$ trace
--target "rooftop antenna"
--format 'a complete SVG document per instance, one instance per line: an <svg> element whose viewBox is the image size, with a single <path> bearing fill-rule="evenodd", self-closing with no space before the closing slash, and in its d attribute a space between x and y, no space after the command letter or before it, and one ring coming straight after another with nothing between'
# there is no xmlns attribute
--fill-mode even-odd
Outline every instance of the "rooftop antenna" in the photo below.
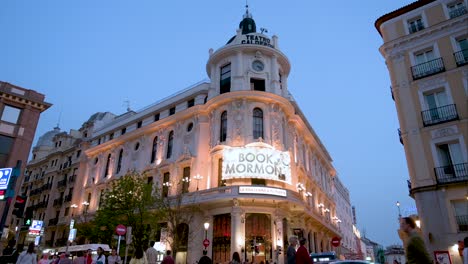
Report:
<svg viewBox="0 0 468 264"><path fill-rule="evenodd" d="M244 18L251 18L251 14L250 16L248 8L249 7L248 2L248 0L246 0L246 6L245 4L246 11L246 15L245 13Z"/></svg>
<svg viewBox="0 0 468 264"><path fill-rule="evenodd" d="M61 120L61 116L63 111L63 107L61 107L60 110L58 118L58 122L57 123L56 128L60 129L60 125L59 127Z"/></svg>
<svg viewBox="0 0 468 264"><path fill-rule="evenodd" d="M127 112L131 111L130 104L130 102L127 98L124 102L124 103L127 107Z"/></svg>

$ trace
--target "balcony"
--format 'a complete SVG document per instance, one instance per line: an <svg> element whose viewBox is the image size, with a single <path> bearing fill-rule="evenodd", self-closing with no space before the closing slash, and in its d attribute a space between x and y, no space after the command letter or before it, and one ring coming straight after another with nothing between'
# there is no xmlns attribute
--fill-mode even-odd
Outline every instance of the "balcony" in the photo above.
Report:
<svg viewBox="0 0 468 264"><path fill-rule="evenodd" d="M461 6L457 8L449 11L449 15L451 19L461 16L467 13L467 10L465 6Z"/></svg>
<svg viewBox="0 0 468 264"><path fill-rule="evenodd" d="M456 120L459 119L455 104L450 104L452 105L448 105L427 110L421 112L424 127L429 126Z"/></svg>
<svg viewBox="0 0 468 264"><path fill-rule="evenodd" d="M390 86L391 96L393 100L394 101L395 101L394 94L392 88L392 86Z"/></svg>
<svg viewBox="0 0 468 264"><path fill-rule="evenodd" d="M69 183L73 183L76 179L76 175L73 175L69 177L68 181Z"/></svg>
<svg viewBox="0 0 468 264"><path fill-rule="evenodd" d="M55 199L53 203L53 206L61 206L63 202L61 198L57 199Z"/></svg>
<svg viewBox="0 0 468 264"><path fill-rule="evenodd" d="M44 184L41 188L42 191L49 190L51 189L52 185L51 183L48 183Z"/></svg>
<svg viewBox="0 0 468 264"><path fill-rule="evenodd" d="M456 216L456 219L459 231L468 231L468 215L460 215Z"/></svg>
<svg viewBox="0 0 468 264"><path fill-rule="evenodd" d="M70 202L72 199L72 194L69 194L65 196L64 201L65 202Z"/></svg>
<svg viewBox="0 0 468 264"><path fill-rule="evenodd" d="M454 55L457 66L460 67L464 65L468 64L468 49L466 49L453 53Z"/></svg>
<svg viewBox="0 0 468 264"><path fill-rule="evenodd" d="M63 180L58 182L57 184L57 188L66 187L67 183L66 179Z"/></svg>
<svg viewBox="0 0 468 264"><path fill-rule="evenodd" d="M398 131L399 140L402 145L404 145L402 137L401 129L399 127L397 131Z"/></svg>
<svg viewBox="0 0 468 264"><path fill-rule="evenodd" d="M433 60L413 66L411 68L413 79L414 80L420 79L429 76L445 71L445 67L442 58L438 58Z"/></svg>
<svg viewBox="0 0 468 264"><path fill-rule="evenodd" d="M454 164L454 165L438 167L434 168L438 184L444 184L451 183L464 182L468 181L468 163L461 163L459 164Z"/></svg>
<svg viewBox="0 0 468 264"><path fill-rule="evenodd" d="M54 219L50 219L48 225L49 226L55 226L58 222L58 218L52 218Z"/></svg>

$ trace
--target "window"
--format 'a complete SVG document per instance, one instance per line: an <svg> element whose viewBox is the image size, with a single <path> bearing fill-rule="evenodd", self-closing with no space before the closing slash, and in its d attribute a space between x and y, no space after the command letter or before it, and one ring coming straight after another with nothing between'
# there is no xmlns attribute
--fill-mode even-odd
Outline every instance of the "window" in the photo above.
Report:
<svg viewBox="0 0 468 264"><path fill-rule="evenodd" d="M148 177L147 180L147 184L152 185L153 181L153 177Z"/></svg>
<svg viewBox="0 0 468 264"><path fill-rule="evenodd" d="M122 128L121 131L121 135L124 135L126 132L126 128Z"/></svg>
<svg viewBox="0 0 468 264"><path fill-rule="evenodd" d="M111 154L109 154L107 158L105 170L104 175L104 177L107 177L109 175L109 171L111 158Z"/></svg>
<svg viewBox="0 0 468 264"><path fill-rule="evenodd" d="M467 11L463 1L457 1L459 2L454 2L447 5L448 13L449 11L449 16L451 19L454 18L458 17L467 13Z"/></svg>
<svg viewBox="0 0 468 264"><path fill-rule="evenodd" d="M167 159L171 158L172 154L173 145L174 133L172 130L169 134L168 139L167 147L166 158Z"/></svg>
<svg viewBox="0 0 468 264"><path fill-rule="evenodd" d="M282 86L282 75L283 74L279 73L279 79L280 89L284 88Z"/></svg>
<svg viewBox="0 0 468 264"><path fill-rule="evenodd" d="M256 107L253 111L253 135L254 139L261 138L259 137L263 138L263 112L261 109L257 108Z"/></svg>
<svg viewBox="0 0 468 264"><path fill-rule="evenodd" d="M155 137L153 141L151 154L151 158L150 163L154 163L156 159L157 151L157 149L158 137Z"/></svg>
<svg viewBox="0 0 468 264"><path fill-rule="evenodd" d="M218 160L218 187L222 187L226 185L226 180L223 180L222 177L222 169L223 159L221 158L219 159Z"/></svg>
<svg viewBox="0 0 468 264"><path fill-rule="evenodd" d="M409 33L414 33L416 32L424 29L424 25L421 17L417 17L410 20L408 20L408 27Z"/></svg>
<svg viewBox="0 0 468 264"><path fill-rule="evenodd" d="M221 67L220 78L220 94L230 92L231 76L231 64L224 65L226 66Z"/></svg>
<svg viewBox="0 0 468 264"><path fill-rule="evenodd" d="M188 132L192 131L193 127L194 126L192 122L190 122L187 126L187 132Z"/></svg>
<svg viewBox="0 0 468 264"><path fill-rule="evenodd" d="M225 142L227 137L227 112L225 111L221 114L220 127L220 142Z"/></svg>
<svg viewBox="0 0 468 264"><path fill-rule="evenodd" d="M76 158L80 157L81 153L81 150L77 150L76 157Z"/></svg>
<svg viewBox="0 0 468 264"><path fill-rule="evenodd" d="M185 167L183 168L182 189L182 193L187 193L188 191L190 180L190 167Z"/></svg>
<svg viewBox="0 0 468 264"><path fill-rule="evenodd" d="M449 107L447 96L445 91L438 91L424 94L424 100L426 105L425 106L427 110L423 112L423 120L425 125L429 125L439 123L448 117L453 111L449 111L450 105ZM456 116L456 110L455 113Z"/></svg>
<svg viewBox="0 0 468 264"><path fill-rule="evenodd" d="M117 165L116 173L119 173L121 169L123 154L123 149L121 149L119 153Z"/></svg>
<svg viewBox="0 0 468 264"><path fill-rule="evenodd" d="M137 126L137 128L141 128L142 126L142 121L138 121Z"/></svg>
<svg viewBox="0 0 468 264"><path fill-rule="evenodd" d="M162 196L164 197L168 197L169 191L170 182L169 181L170 177L170 173L168 172L167 172L163 174L163 185Z"/></svg>
<svg viewBox="0 0 468 264"><path fill-rule="evenodd" d="M158 113L154 115L154 120L155 122L159 120L160 118L160 113Z"/></svg>
<svg viewBox="0 0 468 264"><path fill-rule="evenodd" d="M457 47L459 51L455 52L454 54L457 65L458 66L462 66L468 63L468 41L466 35L465 37L459 38L456 40L457 44Z"/></svg>
<svg viewBox="0 0 468 264"><path fill-rule="evenodd" d="M420 64L425 63L434 59L434 53L432 49L430 50L423 51L421 52L415 53L414 58L415 56L415 61L416 65Z"/></svg>
<svg viewBox="0 0 468 264"><path fill-rule="evenodd" d="M175 114L175 111L176 109L177 108L173 107L169 109L169 115L171 115Z"/></svg>
<svg viewBox="0 0 468 264"><path fill-rule="evenodd" d="M458 227L458 231L468 231L468 201L464 200L459 200L455 201L452 201L453 209L454 207L455 216Z"/></svg>
<svg viewBox="0 0 468 264"><path fill-rule="evenodd" d="M1 135L0 136L0 168L4 168L5 167L9 157L9 154L13 145L13 138Z"/></svg>
<svg viewBox="0 0 468 264"><path fill-rule="evenodd" d="M462 154L461 145L457 142L452 143L444 144L437 145L437 154L440 167L436 168L436 172L438 181L449 181L458 180L453 177L461 177L465 178L468 177L468 164L464 162Z"/></svg>
<svg viewBox="0 0 468 264"><path fill-rule="evenodd" d="M111 133L109 136L109 140L112 140L114 137L114 133Z"/></svg>
<svg viewBox="0 0 468 264"><path fill-rule="evenodd" d="M442 58L435 58L434 50L428 49L414 53L414 60L415 66L411 67L412 73L415 80L441 72L445 70L444 64Z"/></svg>
<svg viewBox="0 0 468 264"><path fill-rule="evenodd" d="M194 106L195 100L193 99L189 99L191 100L187 101L187 107L189 108Z"/></svg>
<svg viewBox="0 0 468 264"><path fill-rule="evenodd" d="M11 123L17 124L19 117L21 113L21 109L9 105L5 105L3 109L3 111L0 120L3 121Z"/></svg>
<svg viewBox="0 0 468 264"><path fill-rule="evenodd" d="M261 79L250 78L250 84L251 90L260 91L265 91L265 80Z"/></svg>

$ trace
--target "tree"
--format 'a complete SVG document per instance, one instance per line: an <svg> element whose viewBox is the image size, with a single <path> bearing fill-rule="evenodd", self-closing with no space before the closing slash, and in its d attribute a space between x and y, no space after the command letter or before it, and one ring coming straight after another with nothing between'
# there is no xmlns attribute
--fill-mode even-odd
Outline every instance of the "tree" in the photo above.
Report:
<svg viewBox="0 0 468 264"><path fill-rule="evenodd" d="M110 182L108 188L103 194L100 206L93 221L95 226L99 227L97 231L97 236L100 241L109 243L112 239L115 228L118 224L122 224L128 227L132 227L132 240L135 247L143 247L148 240L150 235L151 228L157 221L159 214L157 210L151 210L154 206L156 201L154 197L158 197L158 195L153 196L155 191L146 181L145 173L140 173L133 171L128 173L120 178Z"/></svg>

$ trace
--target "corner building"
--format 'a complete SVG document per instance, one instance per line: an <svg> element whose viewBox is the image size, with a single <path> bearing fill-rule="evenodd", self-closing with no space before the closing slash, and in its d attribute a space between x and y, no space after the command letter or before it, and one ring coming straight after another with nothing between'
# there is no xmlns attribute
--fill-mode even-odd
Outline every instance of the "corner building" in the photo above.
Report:
<svg viewBox="0 0 468 264"><path fill-rule="evenodd" d="M207 236L210 241L208 253L215 263L227 263L234 252L238 252L243 260L258 262L268 260L283 264L288 237L294 235L307 238L310 252L331 251L330 241L333 236L340 236L333 197L333 178L336 173L329 154L295 102L288 90L288 77L291 67L287 58L278 48L277 36L269 37L256 31L255 21L247 11L235 35L225 45L216 51L210 50L206 70L211 81L197 84L125 118L117 118L93 133L89 148L85 152L86 158L82 177L83 183L80 196L89 204L85 208L81 200L74 201L82 212L93 215L98 207L101 194L110 180L120 177L130 170L149 172L148 182L160 188L163 195L169 197L183 192L184 201L199 204L203 210L190 225L186 252L178 252L176 262L193 263L202 256L204 234L203 223L210 223Z"/></svg>
<svg viewBox="0 0 468 264"><path fill-rule="evenodd" d="M404 146L410 178L408 191L415 201L425 242L432 256L437 251L448 251L453 263L463 263L458 248L458 242L468 235L468 154L467 149L468 127L468 16L466 0L420 0L380 17L375 24L384 41L380 51L384 58L390 75L392 95L395 101L400 127L401 142Z"/></svg>

